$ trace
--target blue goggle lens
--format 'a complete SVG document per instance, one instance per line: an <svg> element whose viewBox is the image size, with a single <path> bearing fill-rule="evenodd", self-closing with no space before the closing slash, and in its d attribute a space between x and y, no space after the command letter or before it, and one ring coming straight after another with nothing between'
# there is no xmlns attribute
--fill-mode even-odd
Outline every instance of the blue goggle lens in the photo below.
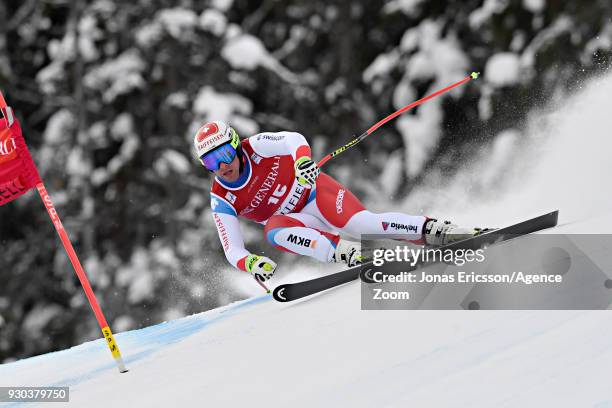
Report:
<svg viewBox="0 0 612 408"><path fill-rule="evenodd" d="M221 163L229 164L233 161L236 156L236 150L229 144L225 144L212 151L205 154L201 157L202 162L206 168L212 171L219 170Z"/></svg>

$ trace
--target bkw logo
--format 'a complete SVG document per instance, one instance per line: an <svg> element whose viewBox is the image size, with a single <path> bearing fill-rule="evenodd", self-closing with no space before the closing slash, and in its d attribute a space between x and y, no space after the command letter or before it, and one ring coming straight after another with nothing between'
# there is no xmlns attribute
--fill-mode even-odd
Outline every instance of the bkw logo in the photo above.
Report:
<svg viewBox="0 0 612 408"><path fill-rule="evenodd" d="M287 240L293 244L309 248L315 248L316 246L316 240L312 240L292 234L291 233L287 239Z"/></svg>

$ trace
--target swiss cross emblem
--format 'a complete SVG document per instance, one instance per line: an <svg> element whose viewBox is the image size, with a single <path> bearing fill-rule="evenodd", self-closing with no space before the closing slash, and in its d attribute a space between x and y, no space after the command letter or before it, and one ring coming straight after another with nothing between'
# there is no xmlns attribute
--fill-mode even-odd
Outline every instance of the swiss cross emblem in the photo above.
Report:
<svg viewBox="0 0 612 408"><path fill-rule="evenodd" d="M216 123L213 122L205 124L203 127L202 126L198 132L198 139L197 137L198 142L201 142L206 138L220 131Z"/></svg>

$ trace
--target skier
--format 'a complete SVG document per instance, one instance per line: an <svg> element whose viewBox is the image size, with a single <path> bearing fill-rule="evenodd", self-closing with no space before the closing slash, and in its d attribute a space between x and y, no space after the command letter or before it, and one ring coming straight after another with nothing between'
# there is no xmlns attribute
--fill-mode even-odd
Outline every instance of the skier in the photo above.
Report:
<svg viewBox="0 0 612 408"><path fill-rule="evenodd" d="M241 141L235 130L223 122L215 121L204 124L194 136L194 146L201 163L215 175L211 190L212 215L227 259L234 267L252 274L260 281L268 280L274 274L277 264L268 257L251 253L245 248L238 220L239 215L264 225L264 233L269 242L278 249L312 257L323 262L345 262L350 268L362 262L360 243L340 238L340 233L358 238L363 234L392 235L405 234L412 242L438 246L478 234L478 228L461 228L456 225L423 216L410 215L397 212L375 213L368 211L348 189L320 170L313 160L309 144L301 134L293 132L260 133Z"/></svg>

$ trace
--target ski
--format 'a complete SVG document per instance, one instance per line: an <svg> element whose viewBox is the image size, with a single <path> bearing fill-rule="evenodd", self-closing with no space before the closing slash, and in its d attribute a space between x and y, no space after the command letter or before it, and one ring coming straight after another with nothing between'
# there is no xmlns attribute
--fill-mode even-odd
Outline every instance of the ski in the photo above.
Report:
<svg viewBox="0 0 612 408"><path fill-rule="evenodd" d="M288 302L326 290L349 282L361 277L365 282L374 283L367 273L372 270L367 266L373 265L371 261L353 268L305 281L278 285L273 292L274 299L280 302ZM439 249L476 249L512 239L516 237L556 226L558 219L558 210L552 212L502 228L488 231L474 237L439 247ZM421 265L415 265L415 268Z"/></svg>

